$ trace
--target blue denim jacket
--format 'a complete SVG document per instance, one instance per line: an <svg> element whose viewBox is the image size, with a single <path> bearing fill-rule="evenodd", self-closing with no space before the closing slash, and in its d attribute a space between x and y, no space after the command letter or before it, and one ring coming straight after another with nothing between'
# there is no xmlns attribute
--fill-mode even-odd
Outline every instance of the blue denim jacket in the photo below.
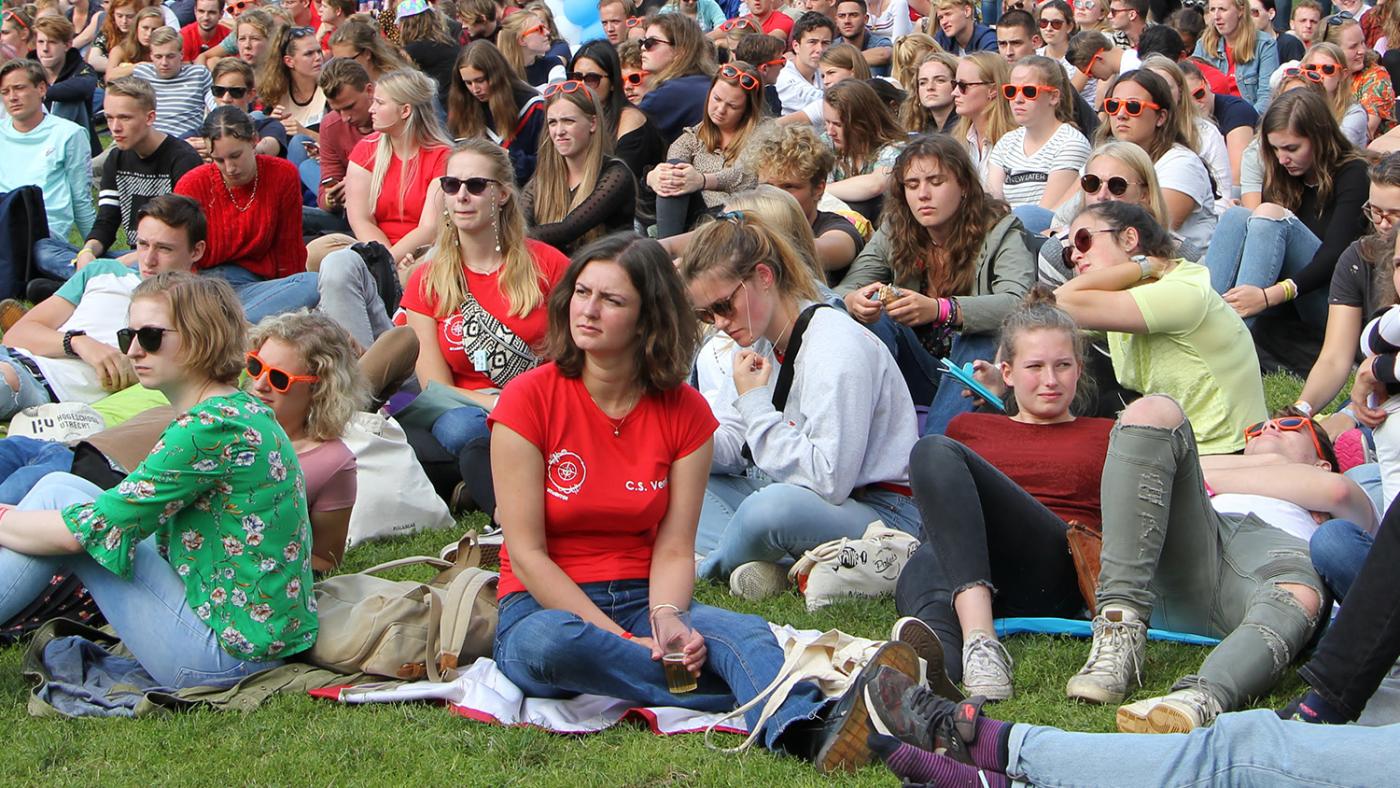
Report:
<svg viewBox="0 0 1400 788"><path fill-rule="evenodd" d="M1234 74L1242 98L1250 102L1262 116L1267 107L1271 96L1269 78L1280 65L1276 41L1261 32L1256 32L1255 57L1249 63L1237 63ZM1202 41L1197 43L1193 56L1201 58L1223 73L1229 73L1229 65L1224 54L1224 41L1217 52L1207 53ZM1250 24L1247 19L1242 24Z"/></svg>

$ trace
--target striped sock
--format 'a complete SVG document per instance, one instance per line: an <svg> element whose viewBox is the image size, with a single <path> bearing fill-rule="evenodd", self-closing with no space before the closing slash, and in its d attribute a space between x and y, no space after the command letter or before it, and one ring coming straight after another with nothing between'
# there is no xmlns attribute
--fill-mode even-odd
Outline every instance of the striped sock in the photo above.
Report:
<svg viewBox="0 0 1400 788"><path fill-rule="evenodd" d="M1006 775L999 772L987 771L962 763L943 755L932 753L902 742L892 737L872 733L869 742L872 751L881 757L889 769L897 776L909 782L932 784L949 788L1009 788L1010 782Z"/></svg>
<svg viewBox="0 0 1400 788"><path fill-rule="evenodd" d="M1009 761L1009 739L1012 723L983 717L978 717L975 740L969 751L973 761L980 768L1003 772L1007 769Z"/></svg>

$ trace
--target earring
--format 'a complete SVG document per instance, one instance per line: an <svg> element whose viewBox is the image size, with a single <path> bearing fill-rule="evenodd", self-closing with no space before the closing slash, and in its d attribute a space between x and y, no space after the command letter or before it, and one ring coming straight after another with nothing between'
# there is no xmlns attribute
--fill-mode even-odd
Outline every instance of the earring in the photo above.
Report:
<svg viewBox="0 0 1400 788"><path fill-rule="evenodd" d="M496 239L495 250L499 254L501 251L501 238L499 226L499 209L498 211L494 198L493 201L493 230Z"/></svg>

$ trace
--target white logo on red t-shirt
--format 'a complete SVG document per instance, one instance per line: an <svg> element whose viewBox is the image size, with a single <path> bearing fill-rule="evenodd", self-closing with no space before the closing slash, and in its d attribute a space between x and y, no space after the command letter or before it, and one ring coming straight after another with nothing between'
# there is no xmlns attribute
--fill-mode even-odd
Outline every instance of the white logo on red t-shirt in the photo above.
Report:
<svg viewBox="0 0 1400 788"><path fill-rule="evenodd" d="M580 490L586 478L587 470L582 458L577 454L568 450L560 450L551 454L548 459L547 478L548 492L564 500Z"/></svg>

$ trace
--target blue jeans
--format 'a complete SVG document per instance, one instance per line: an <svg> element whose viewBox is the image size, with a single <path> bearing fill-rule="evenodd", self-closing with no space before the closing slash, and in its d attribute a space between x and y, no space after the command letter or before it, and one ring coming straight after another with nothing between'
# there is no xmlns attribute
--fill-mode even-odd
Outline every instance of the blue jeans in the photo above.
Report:
<svg viewBox="0 0 1400 788"><path fill-rule="evenodd" d="M921 534L921 519L912 497L881 489L868 487L857 491L839 506L830 503L811 490L792 484L760 481L746 477L718 474L710 476L702 508L696 540L696 551L707 555L697 568L697 576L724 580L740 565L749 561L790 562L815 546L844 537L859 538L871 522L881 519L887 525L917 536Z"/></svg>
<svg viewBox="0 0 1400 788"><path fill-rule="evenodd" d="M352 230L344 212L329 212L316 207L303 207L303 237L308 238L315 238L336 233L351 234Z"/></svg>
<svg viewBox="0 0 1400 788"><path fill-rule="evenodd" d="M1238 285L1267 287L1295 275L1311 262L1322 242L1295 216L1280 220L1255 216L1247 208L1233 207L1221 216L1202 263L1210 270L1212 287L1221 294ZM1293 303L1303 321L1317 327L1325 326L1327 314L1326 292L1324 288L1301 296ZM1245 322L1252 324L1252 317Z"/></svg>
<svg viewBox="0 0 1400 788"><path fill-rule="evenodd" d="M465 406L446 411L434 422L431 431L435 439L446 449L455 455L467 444L475 440L488 440L490 435L486 422L488 414L484 409L473 406Z"/></svg>
<svg viewBox="0 0 1400 788"><path fill-rule="evenodd" d="M1345 520L1333 519L1322 524L1310 539L1309 548L1314 568L1337 600L1343 601L1356 578L1374 542L1373 537L1357 525Z"/></svg>
<svg viewBox="0 0 1400 788"><path fill-rule="evenodd" d="M187 605L185 583L167 561L161 557L152 539L137 544L130 579L118 577L84 553L38 557L0 548L0 621L9 620L43 592L55 572L71 571L81 579L103 613L140 664L162 686L177 688L208 685L229 687L248 675L283 664L281 660L245 661L224 652L211 628ZM73 504L93 501L102 490L84 479L65 473L54 473L39 482L17 507L22 510L58 510Z"/></svg>
<svg viewBox="0 0 1400 788"><path fill-rule="evenodd" d="M1263 709L1219 715L1211 727L1199 728L1188 734L1103 734L1068 732L1054 728L1017 724L1010 731L1008 776L1038 786L1250 786L1385 785L1395 778L1391 759L1377 754L1392 751L1400 735L1400 726L1317 725L1280 719L1273 710Z"/></svg>
<svg viewBox="0 0 1400 788"><path fill-rule="evenodd" d="M266 280L236 264L227 263L205 269L202 274L222 278L232 286L242 305L248 322L254 324L269 316L293 311L297 309L314 307L319 303L318 280L317 274L310 272L299 273L277 279Z"/></svg>
<svg viewBox="0 0 1400 788"><path fill-rule="evenodd" d="M1032 234L1039 234L1049 229L1054 219L1054 212L1035 204L1024 204L1013 207L1013 212L1022 222L1026 231Z"/></svg>
<svg viewBox="0 0 1400 788"><path fill-rule="evenodd" d="M708 712L727 712L749 701L772 682L785 660L783 652L764 619L695 603L690 608L692 626L705 638L708 654L695 691L678 695L669 692L661 663L652 660L649 648L605 631L570 612L544 608L526 591L509 594L501 602L493 657L502 671L528 697L559 698L591 694L623 699L647 706L673 706ZM650 636L648 582L642 579L580 584L582 590L612 621L637 636ZM771 749L788 724L814 718L829 702L814 683L805 682L795 685L786 700L765 724L761 741ZM756 707L744 715L751 729L756 725L762 709Z"/></svg>
<svg viewBox="0 0 1400 788"><path fill-rule="evenodd" d="M73 451L61 443L39 440L23 436L11 436L0 440L0 504L17 505L38 481L51 473L59 472L66 473L72 469Z"/></svg>
<svg viewBox="0 0 1400 788"><path fill-rule="evenodd" d="M36 242L33 251L35 265L42 273L46 277L63 281L69 280L76 271L72 261L79 250L67 241L49 237Z"/></svg>
<svg viewBox="0 0 1400 788"><path fill-rule="evenodd" d="M22 409L51 402L52 398L48 391L25 365L16 360L16 352L7 346L0 345L0 364L8 365L15 375L19 385L11 386L0 374L0 421L8 422L12 418Z"/></svg>
<svg viewBox="0 0 1400 788"><path fill-rule="evenodd" d="M940 360L931 355L918 340L913 328L899 323L882 314L880 318L867 327L885 343L895 357L916 406L928 404L928 412L922 435L944 434L949 422L959 414L973 410L972 398L962 396L965 388L953 380L946 386L940 385L943 375ZM978 359L991 361L996 354L997 336L993 334L959 334L954 335L948 357L950 361L960 366Z"/></svg>

